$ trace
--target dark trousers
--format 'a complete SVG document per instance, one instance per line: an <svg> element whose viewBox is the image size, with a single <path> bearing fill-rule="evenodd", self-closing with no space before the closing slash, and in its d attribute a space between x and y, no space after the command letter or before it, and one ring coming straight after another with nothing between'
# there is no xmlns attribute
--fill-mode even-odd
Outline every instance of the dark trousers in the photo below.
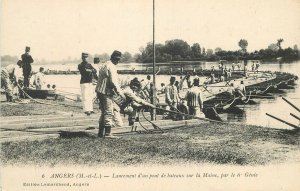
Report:
<svg viewBox="0 0 300 191"><path fill-rule="evenodd" d="M24 87L29 87L30 75L24 75Z"/></svg>

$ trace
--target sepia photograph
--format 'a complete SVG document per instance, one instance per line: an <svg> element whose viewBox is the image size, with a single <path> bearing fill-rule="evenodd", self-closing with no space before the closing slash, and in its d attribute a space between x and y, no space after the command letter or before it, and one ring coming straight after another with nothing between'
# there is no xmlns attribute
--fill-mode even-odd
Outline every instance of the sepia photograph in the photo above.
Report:
<svg viewBox="0 0 300 191"><path fill-rule="evenodd" d="M300 0L294 0L209 0L15 0L0 0L0 41L1 73L0 132L0 190L6 191L81 190L87 191L94 190L150 190L190 190L287 191L299 191L300 165Z"/></svg>

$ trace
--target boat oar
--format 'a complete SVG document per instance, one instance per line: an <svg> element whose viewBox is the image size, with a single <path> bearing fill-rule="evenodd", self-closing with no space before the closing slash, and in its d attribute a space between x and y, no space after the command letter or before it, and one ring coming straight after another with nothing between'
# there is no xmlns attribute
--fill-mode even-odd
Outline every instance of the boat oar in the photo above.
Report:
<svg viewBox="0 0 300 191"><path fill-rule="evenodd" d="M290 115L299 120L300 120L300 117L299 117L292 113L290 113Z"/></svg>
<svg viewBox="0 0 300 191"><path fill-rule="evenodd" d="M297 129L300 129L300 127L290 123L279 118L274 116L267 113L266 114L266 115L271 117L283 123L288 125Z"/></svg>
<svg viewBox="0 0 300 191"><path fill-rule="evenodd" d="M287 98L282 97L283 100L285 101L299 112L300 112L300 109L296 106L286 99Z"/></svg>

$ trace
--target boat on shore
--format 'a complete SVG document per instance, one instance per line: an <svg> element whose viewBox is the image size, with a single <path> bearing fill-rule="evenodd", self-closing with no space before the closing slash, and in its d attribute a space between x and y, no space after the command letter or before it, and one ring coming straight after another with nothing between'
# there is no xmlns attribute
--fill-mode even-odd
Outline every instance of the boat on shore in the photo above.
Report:
<svg viewBox="0 0 300 191"><path fill-rule="evenodd" d="M21 97L23 98L27 98L29 95L31 98L38 99L54 99L52 100L62 99L63 96L58 94L56 91L57 90L39 90L31 88L23 88L22 90Z"/></svg>

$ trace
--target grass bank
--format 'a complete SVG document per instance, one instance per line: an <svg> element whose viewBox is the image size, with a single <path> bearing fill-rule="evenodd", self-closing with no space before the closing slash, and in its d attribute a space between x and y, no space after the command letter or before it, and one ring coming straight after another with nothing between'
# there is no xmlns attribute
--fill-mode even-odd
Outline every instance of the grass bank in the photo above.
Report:
<svg viewBox="0 0 300 191"><path fill-rule="evenodd" d="M229 125L207 123L191 128L183 128L177 129L160 134L143 134L125 135L116 140L87 137L62 138L39 141L27 141L3 143L1 147L1 161L3 165L41 165L54 166L63 164L70 165L85 165L89 166L100 165L110 166L145 165L181 165L210 163L211 164L261 165L291 162L300 162L300 146L299 131L269 129L254 126L244 125Z"/></svg>

